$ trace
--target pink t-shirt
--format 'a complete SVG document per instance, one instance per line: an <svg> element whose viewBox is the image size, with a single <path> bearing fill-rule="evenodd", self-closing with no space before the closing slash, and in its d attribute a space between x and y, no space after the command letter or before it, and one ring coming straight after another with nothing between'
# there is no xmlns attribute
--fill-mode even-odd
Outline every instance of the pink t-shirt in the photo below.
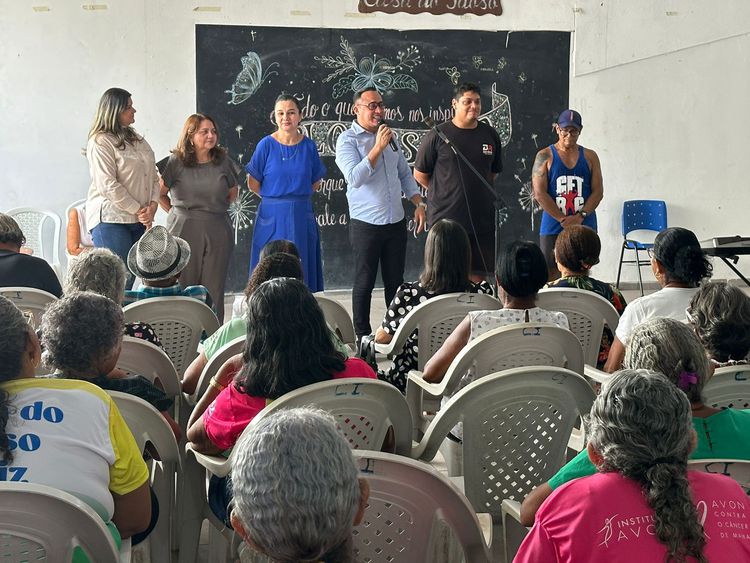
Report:
<svg viewBox="0 0 750 563"><path fill-rule="evenodd" d="M234 385L229 385L216 397L203 414L203 425L208 436L215 445L223 450L231 448L236 442L242 432L249 423L270 401L265 398L251 396L236 389ZM376 375L367 363L358 358L348 358L345 362L344 370L333 374L332 379L349 378L366 378L377 379Z"/></svg>
<svg viewBox="0 0 750 563"><path fill-rule="evenodd" d="M591 476L574 480L556 489L537 511L535 524L518 551L514 563L540 562L575 563L661 562L665 560L666 548L654 535L653 512L649 507L638 484L617 473L598 473ZM693 499L707 539L704 555L711 562L730 562L750 561L750 501L740 486L728 476L688 471L688 478Z"/></svg>

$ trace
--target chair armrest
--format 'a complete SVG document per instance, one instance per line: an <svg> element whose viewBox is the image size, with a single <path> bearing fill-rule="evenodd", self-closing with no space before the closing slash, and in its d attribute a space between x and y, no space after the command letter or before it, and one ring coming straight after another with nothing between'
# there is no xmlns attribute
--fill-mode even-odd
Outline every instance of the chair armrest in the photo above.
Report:
<svg viewBox="0 0 750 563"><path fill-rule="evenodd" d="M397 339L393 338L389 343L375 343L374 346L376 352L380 354L387 355L391 355L393 352L394 345Z"/></svg>
<svg viewBox="0 0 750 563"><path fill-rule="evenodd" d="M612 375L608 373L589 365L584 365L584 376L593 380L599 383L604 383L610 379Z"/></svg>
<svg viewBox="0 0 750 563"><path fill-rule="evenodd" d="M423 372L416 370L411 370L408 374L408 380L411 381L424 391L437 398L443 396L443 387L441 384L429 383L423 379Z"/></svg>
<svg viewBox="0 0 750 563"><path fill-rule="evenodd" d="M225 477L230 473L231 467L229 459L222 456L204 454L196 451L189 442L185 445L186 452L191 452L195 458L197 462L213 475L220 477Z"/></svg>
<svg viewBox="0 0 750 563"><path fill-rule="evenodd" d="M510 516L516 520L520 525L520 510L521 504L517 501L508 499L504 499L501 505L501 509L502 513Z"/></svg>

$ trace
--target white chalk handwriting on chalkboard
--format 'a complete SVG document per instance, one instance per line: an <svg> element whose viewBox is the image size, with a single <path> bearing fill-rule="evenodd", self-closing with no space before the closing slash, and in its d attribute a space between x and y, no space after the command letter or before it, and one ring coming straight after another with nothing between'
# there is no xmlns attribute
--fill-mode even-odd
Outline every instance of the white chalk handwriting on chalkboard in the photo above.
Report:
<svg viewBox="0 0 750 563"><path fill-rule="evenodd" d="M315 56L314 59L322 63L324 67L336 69L322 80L326 82L334 81L332 95L335 100L347 93L356 92L372 86L376 88L381 94L387 90L401 90L406 89L418 92L418 85L415 79L406 72L412 70L422 62L417 46L411 45L402 51L398 51L396 64L392 63L390 59L381 57L375 54L357 60L354 50L346 39L342 36L340 40L340 56Z"/></svg>

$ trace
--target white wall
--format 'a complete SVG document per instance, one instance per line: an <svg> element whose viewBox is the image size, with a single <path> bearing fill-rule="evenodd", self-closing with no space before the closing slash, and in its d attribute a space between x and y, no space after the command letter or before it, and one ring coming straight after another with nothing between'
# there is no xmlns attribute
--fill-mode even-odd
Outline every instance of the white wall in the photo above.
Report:
<svg viewBox="0 0 750 563"><path fill-rule="evenodd" d="M581 142L600 153L605 177L605 197L599 217L604 250L597 277L614 280L619 249L619 213L623 199L648 197L668 200L671 223L691 227L701 238L723 234L750 234L745 216L750 198L743 167L746 150L741 135L750 123L745 103L749 98L750 4L743 0L709 3L704 0L578 0L504 0L502 17L356 14L357 0L193 0L92 0L107 9L89 10L70 0L0 0L0 113L4 127L0 139L0 210L27 204L63 212L68 203L83 196L89 182L86 161L80 154L100 94L114 84L133 91L137 129L146 136L157 154L165 154L175 142L185 116L195 110L195 23L316 27L423 29L552 30L575 31L571 70L571 106L581 110L586 126ZM195 6L219 6L220 12L194 12ZM716 273L726 276L723 266Z"/></svg>

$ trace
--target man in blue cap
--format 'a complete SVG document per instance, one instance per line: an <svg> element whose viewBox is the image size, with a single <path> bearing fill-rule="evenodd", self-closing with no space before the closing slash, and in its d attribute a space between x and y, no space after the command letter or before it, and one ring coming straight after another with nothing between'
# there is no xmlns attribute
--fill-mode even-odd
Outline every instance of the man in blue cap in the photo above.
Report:
<svg viewBox="0 0 750 563"><path fill-rule="evenodd" d="M557 237L562 230L571 225L584 225L596 230L597 224L595 210L603 198L603 182L599 158L594 151L578 145L578 139L582 130L582 117L576 110L566 109L559 116L554 126L559 139L556 143L539 151L536 156L532 171L532 184L534 197L543 210L540 232L540 246L547 260L549 281L561 277L554 260L554 248Z"/></svg>

